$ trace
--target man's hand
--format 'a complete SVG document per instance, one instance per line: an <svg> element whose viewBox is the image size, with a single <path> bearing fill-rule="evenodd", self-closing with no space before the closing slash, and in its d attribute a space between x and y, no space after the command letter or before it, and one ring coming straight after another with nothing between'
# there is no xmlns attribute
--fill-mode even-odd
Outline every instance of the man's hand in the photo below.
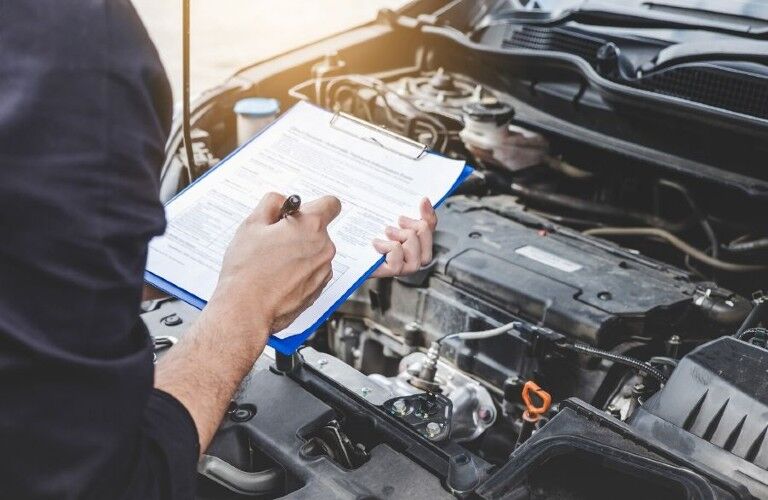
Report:
<svg viewBox="0 0 768 500"><path fill-rule="evenodd" d="M254 211L239 228L225 254L217 287L209 304L212 309L225 308L229 311L228 320L246 326L253 332L263 325L271 334L289 325L300 313L315 301L332 276L331 262L335 254L335 247L328 235L327 226L339 214L341 207L339 200L334 197L327 196L304 205L299 213L279 221L280 209L286 197L271 192L264 197Z"/></svg>
<svg viewBox="0 0 768 500"><path fill-rule="evenodd" d="M433 235L437 222L437 216L429 200L425 197L420 204L420 221L403 216L398 220L400 228L386 227L386 234L389 240L375 239L373 244L377 251L386 255L386 261L374 272L373 277L388 277L411 274L430 262L432 258L432 247Z"/></svg>
<svg viewBox="0 0 768 500"><path fill-rule="evenodd" d="M217 428L233 393L264 348L269 334L285 327L307 307L313 303L331 278L331 261L336 251L328 236L327 226L340 212L340 202L334 197L325 197L304 205L299 213L283 220L279 220L280 209L285 197L270 193L262 199L258 206L238 230L225 255L217 287L210 301L196 322L178 344L163 357L157 366L155 386L173 395L188 409L197 427L201 451L205 451Z"/></svg>

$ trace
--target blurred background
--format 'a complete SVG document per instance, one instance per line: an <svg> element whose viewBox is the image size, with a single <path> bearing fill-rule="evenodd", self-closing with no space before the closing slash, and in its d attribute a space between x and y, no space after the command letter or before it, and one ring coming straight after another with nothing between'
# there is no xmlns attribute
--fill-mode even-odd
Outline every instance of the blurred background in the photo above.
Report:
<svg viewBox="0 0 768 500"><path fill-rule="evenodd" d="M380 8L398 8L408 0L191 0L191 85L193 95L216 85L239 68L353 26L374 19ZM181 66L181 0L132 0L158 49L172 84L175 98L180 98Z"/></svg>

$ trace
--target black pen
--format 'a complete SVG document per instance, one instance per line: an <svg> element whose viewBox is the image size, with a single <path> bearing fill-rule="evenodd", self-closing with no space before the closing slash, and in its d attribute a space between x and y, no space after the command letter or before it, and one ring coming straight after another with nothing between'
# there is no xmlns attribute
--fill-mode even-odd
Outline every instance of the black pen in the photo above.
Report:
<svg viewBox="0 0 768 500"><path fill-rule="evenodd" d="M287 197L281 208L280 213L280 219L283 219L298 212L301 204L301 199L299 195L294 194Z"/></svg>

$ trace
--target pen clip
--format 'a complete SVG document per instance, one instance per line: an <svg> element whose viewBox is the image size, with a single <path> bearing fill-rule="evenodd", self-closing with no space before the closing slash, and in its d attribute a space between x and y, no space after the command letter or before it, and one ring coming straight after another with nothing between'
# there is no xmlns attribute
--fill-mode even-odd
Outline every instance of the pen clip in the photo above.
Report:
<svg viewBox="0 0 768 500"><path fill-rule="evenodd" d="M427 146L411 139L343 112L337 111L332 117L330 121L331 127L357 138L376 145L396 154L407 157L412 160L419 160L429 148ZM392 145L386 143L389 142L412 149L410 153L405 152ZM383 136L379 138L372 135L363 134L362 132L374 132ZM352 124L352 129L348 126L342 125L345 120ZM364 129L357 133L353 130L355 127Z"/></svg>

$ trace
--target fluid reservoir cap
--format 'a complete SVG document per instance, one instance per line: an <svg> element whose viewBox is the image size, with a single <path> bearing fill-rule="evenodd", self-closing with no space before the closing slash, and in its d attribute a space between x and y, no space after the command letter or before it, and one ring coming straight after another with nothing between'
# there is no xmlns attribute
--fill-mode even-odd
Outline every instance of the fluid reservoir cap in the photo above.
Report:
<svg viewBox="0 0 768 500"><path fill-rule="evenodd" d="M508 104L501 102L494 98L486 98L480 100L467 103L463 105L462 109L465 121L470 120L482 122L494 123L498 125L503 125L509 122L514 116L514 109Z"/></svg>
<svg viewBox="0 0 768 500"><path fill-rule="evenodd" d="M247 98L237 101L234 107L234 112L239 115L250 117L268 117L276 115L280 110L280 104L278 100L271 98Z"/></svg>

